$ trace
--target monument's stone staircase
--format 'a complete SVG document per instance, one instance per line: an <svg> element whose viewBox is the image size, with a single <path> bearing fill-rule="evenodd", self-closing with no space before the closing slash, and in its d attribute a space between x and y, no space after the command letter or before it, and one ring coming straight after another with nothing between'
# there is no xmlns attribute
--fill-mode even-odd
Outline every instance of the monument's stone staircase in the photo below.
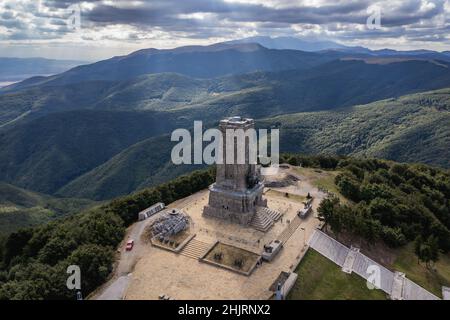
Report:
<svg viewBox="0 0 450 320"><path fill-rule="evenodd" d="M283 232L279 235L278 240L281 241L282 244L285 244L287 241L297 229L301 223L301 219L296 215L295 217L289 224Z"/></svg>
<svg viewBox="0 0 450 320"><path fill-rule="evenodd" d="M277 211L270 209L266 207L257 207L256 212L251 221L250 226L260 231L265 232L269 230L271 228L275 221L277 221L281 216L281 214Z"/></svg>
<svg viewBox="0 0 450 320"><path fill-rule="evenodd" d="M262 210L265 211L269 218L273 220L274 222L279 220L281 216L281 213L275 210L269 208L263 207Z"/></svg>
<svg viewBox="0 0 450 320"><path fill-rule="evenodd" d="M211 247L212 243L208 243L195 239L193 239L187 243L185 247L180 251L180 254L189 257L189 258L198 259L204 255Z"/></svg>

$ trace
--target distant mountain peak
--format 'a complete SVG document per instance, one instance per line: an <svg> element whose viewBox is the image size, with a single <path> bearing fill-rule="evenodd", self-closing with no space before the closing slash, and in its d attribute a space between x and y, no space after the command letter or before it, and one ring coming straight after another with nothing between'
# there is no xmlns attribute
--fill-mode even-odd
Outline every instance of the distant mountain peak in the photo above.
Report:
<svg viewBox="0 0 450 320"><path fill-rule="evenodd" d="M133 52L126 56L127 57L144 54L148 55L164 53L185 53L212 52L216 52L228 50L235 50L241 52L251 52L261 50L266 50L266 48L260 44L255 42L251 43L231 43L223 42L210 45L202 46L200 45L184 46L171 49L154 49L156 48L143 49Z"/></svg>
<svg viewBox="0 0 450 320"><path fill-rule="evenodd" d="M325 50L332 49L339 49L350 48L346 46L333 41L322 39L301 38L295 37L282 36L278 37L262 36L255 36L246 38L229 41L224 43L232 44L247 43L257 43L267 48L272 49L286 49L306 51L312 52Z"/></svg>

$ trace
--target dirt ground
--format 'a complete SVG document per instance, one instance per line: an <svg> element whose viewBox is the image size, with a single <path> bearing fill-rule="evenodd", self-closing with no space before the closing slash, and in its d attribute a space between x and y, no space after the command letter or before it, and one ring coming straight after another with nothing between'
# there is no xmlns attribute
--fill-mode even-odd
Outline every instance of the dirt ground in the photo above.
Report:
<svg viewBox="0 0 450 320"><path fill-rule="evenodd" d="M272 262L261 264L249 277L204 263L190 257L153 247L149 244L141 241L139 250L129 282L123 296L124 299L157 299L161 295L169 296L175 299L269 299L272 293L269 288L282 271L293 271L304 253L304 245L320 222L316 217L316 208L325 195L305 179L299 181L292 186L271 189L304 196L309 192L315 199L313 203L313 215L302 221L300 225L285 244L282 250ZM267 192L268 207L282 213L282 218L278 220L270 230L266 233L218 219L202 216L202 211L208 200L208 190L204 190L195 194L171 204L168 208L178 208L190 216L192 224L189 232L197 234L195 239L204 243L214 244L217 240L260 254L264 245L277 238L287 227L296 214L304 206L301 202L302 197L284 197L277 193ZM298 171L290 168L284 170L289 172L298 173Z"/></svg>
<svg viewBox="0 0 450 320"><path fill-rule="evenodd" d="M212 250L208 254L204 259L214 263L245 272L249 272L254 265L256 264L260 257L259 255L254 253L235 246L231 246L223 243L218 242ZM241 260L243 263L240 268L234 265L234 260ZM215 260L214 257L215 254L223 254L222 260Z"/></svg>

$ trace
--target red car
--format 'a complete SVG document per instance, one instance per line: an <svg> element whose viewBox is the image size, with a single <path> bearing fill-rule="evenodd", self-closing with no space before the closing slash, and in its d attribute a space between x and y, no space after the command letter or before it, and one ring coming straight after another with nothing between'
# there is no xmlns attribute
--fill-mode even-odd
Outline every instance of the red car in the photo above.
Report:
<svg viewBox="0 0 450 320"><path fill-rule="evenodd" d="M126 245L126 251L131 251L134 245L134 240L129 240Z"/></svg>

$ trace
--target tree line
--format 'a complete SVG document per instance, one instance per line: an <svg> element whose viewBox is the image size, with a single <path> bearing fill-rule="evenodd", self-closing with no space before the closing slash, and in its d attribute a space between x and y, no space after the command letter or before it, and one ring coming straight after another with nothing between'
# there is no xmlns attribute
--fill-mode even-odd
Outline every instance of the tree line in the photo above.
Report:
<svg viewBox="0 0 450 320"><path fill-rule="evenodd" d="M391 247L398 247L413 242L419 259L427 263L434 261L438 258L440 252L447 253L450 249L450 174L449 170L421 164L403 164L390 161L374 159L358 159L340 156L319 156L311 157L289 154L282 157L283 161L291 164L336 170L340 171L334 181L341 195L345 197L347 201L343 201L336 195L331 195L322 202L318 209L319 216L325 223L325 227L330 228L335 234L345 233L354 235L366 240L369 245L378 241L382 241Z"/></svg>
<svg viewBox="0 0 450 320"><path fill-rule="evenodd" d="M208 187L214 180L215 174L213 168L194 172L153 188L143 190L128 196L118 198L108 203L68 217L62 218L41 226L22 229L11 234L0 242L0 300L9 299L75 299L75 292L66 289L67 269L68 265L79 265L81 270L81 284L83 296L87 295L100 285L104 283L111 273L114 260L114 253L124 236L126 227L136 221L138 212L158 202L170 203Z"/></svg>

